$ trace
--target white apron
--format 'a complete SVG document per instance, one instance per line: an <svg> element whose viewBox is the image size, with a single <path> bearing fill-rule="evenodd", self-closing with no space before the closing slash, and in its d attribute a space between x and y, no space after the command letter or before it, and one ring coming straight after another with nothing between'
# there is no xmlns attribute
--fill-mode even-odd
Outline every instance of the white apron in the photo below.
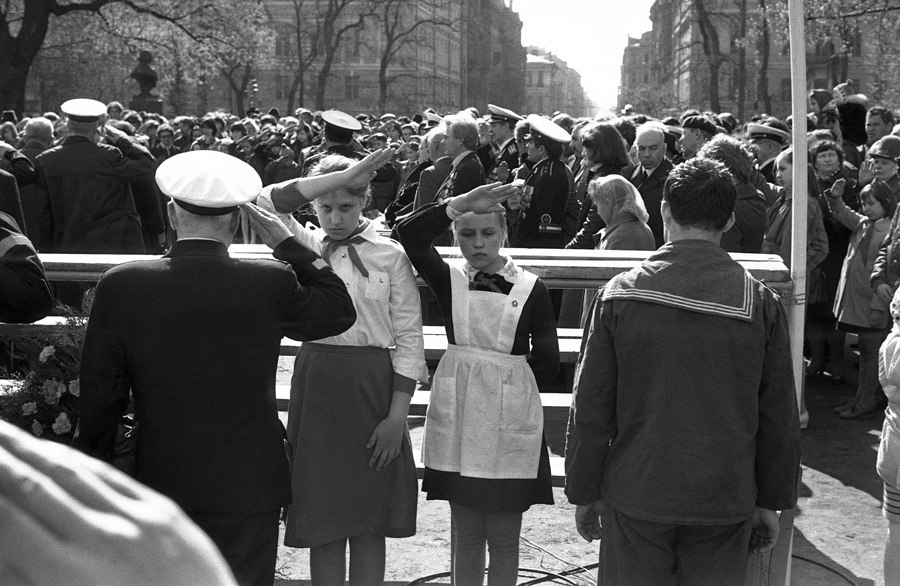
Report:
<svg viewBox="0 0 900 586"><path fill-rule="evenodd" d="M423 463L431 469L459 473L463 476L494 479L529 479L537 477L543 430L543 411L537 384L525 356L510 354L522 309L537 279L534 274L523 271L509 295L469 290L469 279L463 267L451 266L453 328L456 344L450 344L435 372L429 405L427 410L422 452Z"/></svg>

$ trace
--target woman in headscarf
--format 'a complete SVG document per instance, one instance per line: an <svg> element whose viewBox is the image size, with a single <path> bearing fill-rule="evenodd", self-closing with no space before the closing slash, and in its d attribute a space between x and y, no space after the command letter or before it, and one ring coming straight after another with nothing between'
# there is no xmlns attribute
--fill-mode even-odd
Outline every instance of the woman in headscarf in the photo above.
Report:
<svg viewBox="0 0 900 586"><path fill-rule="evenodd" d="M655 250L656 248L652 232L647 224L649 216L639 191L626 179L618 174L595 178L588 187L588 194L606 226L594 235L595 249L600 250Z"/></svg>
<svg viewBox="0 0 900 586"><path fill-rule="evenodd" d="M593 179L589 185L587 192L596 210L605 224L594 236L595 250L653 250L657 249L653 234L647 223L649 216L639 192L631 182L619 175L609 175ZM594 296L587 295L584 300L582 316L582 325L587 316Z"/></svg>

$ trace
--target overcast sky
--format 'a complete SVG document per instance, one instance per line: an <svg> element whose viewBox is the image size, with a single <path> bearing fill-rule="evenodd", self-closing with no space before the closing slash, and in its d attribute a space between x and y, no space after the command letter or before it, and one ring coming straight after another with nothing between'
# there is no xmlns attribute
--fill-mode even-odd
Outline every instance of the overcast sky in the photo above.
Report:
<svg viewBox="0 0 900 586"><path fill-rule="evenodd" d="M615 108L623 51L629 35L636 37L650 30L649 11L653 0L512 0L514 10L518 12L523 23L522 36L523 46L536 45L553 52L581 74L583 87L590 98L601 108Z"/></svg>

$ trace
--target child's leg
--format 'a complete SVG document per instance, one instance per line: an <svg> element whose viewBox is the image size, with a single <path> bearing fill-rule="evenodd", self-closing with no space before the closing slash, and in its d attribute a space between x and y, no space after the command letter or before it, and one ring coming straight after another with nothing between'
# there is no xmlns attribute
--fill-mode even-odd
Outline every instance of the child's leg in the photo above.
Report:
<svg viewBox="0 0 900 586"><path fill-rule="evenodd" d="M485 514L456 503L450 502L453 527L452 583L456 586L482 586L484 582L486 533L485 526Z"/></svg>
<svg viewBox="0 0 900 586"><path fill-rule="evenodd" d="M887 540L885 545L883 571L884 571L884 582L886 585L893 584L900 584L900 521L896 522L889 522Z"/></svg>
<svg viewBox="0 0 900 586"><path fill-rule="evenodd" d="M350 557L349 570L349 586L360 586L379 585L383 583L385 570L385 537L378 535L362 535L349 538Z"/></svg>
<svg viewBox="0 0 900 586"><path fill-rule="evenodd" d="M310 548L310 577L312 586L343 586L346 573L346 538L326 544Z"/></svg>
<svg viewBox="0 0 900 586"><path fill-rule="evenodd" d="M519 555L519 538L521 529L522 513L486 513L486 531L489 555L488 586L512 586L516 584L518 575Z"/></svg>

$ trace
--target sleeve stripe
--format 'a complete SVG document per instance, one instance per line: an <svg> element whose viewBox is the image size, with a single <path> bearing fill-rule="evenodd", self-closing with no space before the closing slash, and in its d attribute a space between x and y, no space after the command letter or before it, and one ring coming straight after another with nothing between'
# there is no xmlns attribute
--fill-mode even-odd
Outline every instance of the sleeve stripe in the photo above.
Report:
<svg viewBox="0 0 900 586"><path fill-rule="evenodd" d="M0 257L5 256L9 250L16 246L26 246L33 251L34 250L32 244L28 238L19 234L11 234L0 240Z"/></svg>

